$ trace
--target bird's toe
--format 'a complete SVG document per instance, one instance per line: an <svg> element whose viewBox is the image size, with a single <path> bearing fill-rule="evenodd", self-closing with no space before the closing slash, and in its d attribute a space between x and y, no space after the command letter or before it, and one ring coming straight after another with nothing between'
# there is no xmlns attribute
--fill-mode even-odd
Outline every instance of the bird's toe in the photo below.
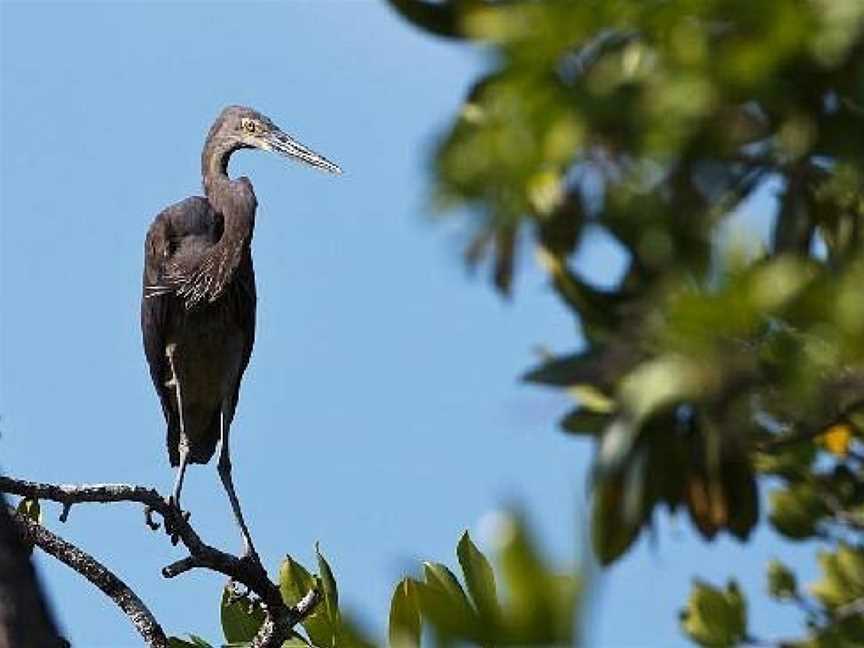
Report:
<svg viewBox="0 0 864 648"><path fill-rule="evenodd" d="M241 557L241 561L249 563L260 568L263 568L260 558L255 549L251 547L247 547L244 551Z"/></svg>
<svg viewBox="0 0 864 648"><path fill-rule="evenodd" d="M145 519L145 523L150 529L155 531L159 529L161 525L153 519L153 508L150 506L146 506L144 510Z"/></svg>

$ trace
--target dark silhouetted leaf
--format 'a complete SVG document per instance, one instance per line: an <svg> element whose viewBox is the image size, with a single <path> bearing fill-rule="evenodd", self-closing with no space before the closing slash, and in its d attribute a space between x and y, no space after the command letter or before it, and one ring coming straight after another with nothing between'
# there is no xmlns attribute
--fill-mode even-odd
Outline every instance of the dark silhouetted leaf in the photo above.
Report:
<svg viewBox="0 0 864 648"><path fill-rule="evenodd" d="M431 2L427 0L388 0L391 6L404 18L416 26L432 34L450 38L457 38L462 36L461 14L458 10L461 6L468 4L462 0L443 2Z"/></svg>
<svg viewBox="0 0 864 648"><path fill-rule="evenodd" d="M797 597L797 580L795 575L788 567L776 559L769 562L767 570L768 592L774 598L784 600L789 600Z"/></svg>
<svg viewBox="0 0 864 648"><path fill-rule="evenodd" d="M580 406L572 411L563 418L560 424L565 431L571 434L599 437L613 418L609 414L587 411Z"/></svg>

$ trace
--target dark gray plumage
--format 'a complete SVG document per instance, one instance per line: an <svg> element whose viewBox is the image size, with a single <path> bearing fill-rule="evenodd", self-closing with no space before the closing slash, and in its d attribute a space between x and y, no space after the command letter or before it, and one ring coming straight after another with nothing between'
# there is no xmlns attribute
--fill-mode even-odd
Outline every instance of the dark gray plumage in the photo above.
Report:
<svg viewBox="0 0 864 648"><path fill-rule="evenodd" d="M178 508L187 463L208 463L221 441L218 469L244 539L246 555L256 556L232 483L229 432L237 403L239 387L254 344L256 301L255 279L250 249L255 223L256 198L249 178L230 179L226 173L231 153L242 148L256 148L277 153L333 173L341 173L339 167L292 139L264 116L249 108L233 106L224 109L210 129L201 157L205 197L190 197L165 209L155 219L146 236L141 321L145 352L167 424L167 443L171 466L179 467L172 498Z"/></svg>

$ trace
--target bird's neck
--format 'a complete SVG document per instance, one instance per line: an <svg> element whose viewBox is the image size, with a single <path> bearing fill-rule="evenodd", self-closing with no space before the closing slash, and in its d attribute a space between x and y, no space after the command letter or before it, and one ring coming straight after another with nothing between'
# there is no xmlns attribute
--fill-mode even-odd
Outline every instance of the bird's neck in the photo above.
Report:
<svg viewBox="0 0 864 648"><path fill-rule="evenodd" d="M221 244L237 244L241 246L250 243L253 231L256 201L250 182L245 178L233 181L228 175L228 165L231 154L240 147L228 144L208 141L202 155L202 171L204 192L215 211L223 216L224 228Z"/></svg>
<svg viewBox="0 0 864 648"><path fill-rule="evenodd" d="M202 153L202 173L204 190L208 198L219 193L221 188L231 182L228 176L228 165L230 157L237 147L226 143L212 140L208 138Z"/></svg>
<svg viewBox="0 0 864 648"><path fill-rule="evenodd" d="M247 178L230 180L227 171L230 156L237 147L208 140L202 155L202 173L205 194L213 209L222 217L223 231L219 241L211 247L201 261L198 276L202 285L201 295L212 301L219 297L232 280L237 269L249 255L250 245L254 228L256 201L251 184Z"/></svg>

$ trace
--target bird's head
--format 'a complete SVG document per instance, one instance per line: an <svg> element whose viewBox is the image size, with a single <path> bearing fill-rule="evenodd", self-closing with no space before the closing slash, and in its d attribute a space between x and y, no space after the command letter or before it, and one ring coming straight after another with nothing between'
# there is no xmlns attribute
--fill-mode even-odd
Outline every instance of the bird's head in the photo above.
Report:
<svg viewBox="0 0 864 648"><path fill-rule="evenodd" d="M269 118L251 108L240 106L229 106L222 111L211 129L208 141L224 141L233 148L252 148L274 152L289 158L334 174L341 174L341 168L337 165L299 142L276 126Z"/></svg>

